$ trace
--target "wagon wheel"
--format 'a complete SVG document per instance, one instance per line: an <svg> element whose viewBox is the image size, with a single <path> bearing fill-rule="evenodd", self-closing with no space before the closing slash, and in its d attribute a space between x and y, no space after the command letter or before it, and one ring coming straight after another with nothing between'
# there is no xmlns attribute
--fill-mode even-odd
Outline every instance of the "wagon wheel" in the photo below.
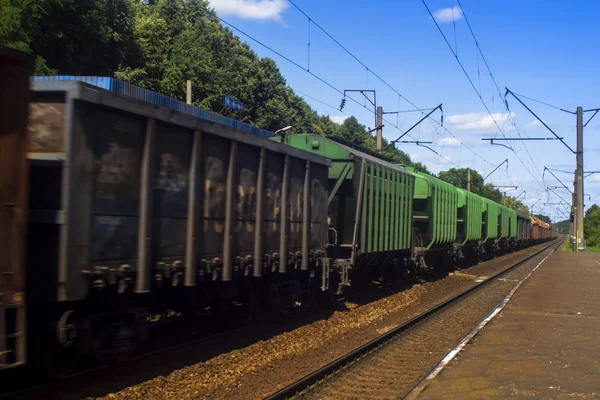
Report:
<svg viewBox="0 0 600 400"><path fill-rule="evenodd" d="M279 283L272 285L269 292L271 305L278 314L284 317L289 316L291 312L296 306L296 301L300 298L299 294L298 285L294 282L286 282L284 283Z"/></svg>
<svg viewBox="0 0 600 400"><path fill-rule="evenodd" d="M63 313L60 318L57 324L56 334L56 338L61 347L66 348L70 347L75 341L77 337L76 314L72 309Z"/></svg>

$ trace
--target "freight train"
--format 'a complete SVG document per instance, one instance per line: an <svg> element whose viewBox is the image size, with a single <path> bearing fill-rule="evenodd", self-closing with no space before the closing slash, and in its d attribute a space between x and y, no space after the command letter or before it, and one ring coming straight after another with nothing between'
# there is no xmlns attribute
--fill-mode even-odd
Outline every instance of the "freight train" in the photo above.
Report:
<svg viewBox="0 0 600 400"><path fill-rule="evenodd" d="M248 305L248 313L257 313L266 305L285 313L297 305L334 297L350 287L376 280L392 281L457 263L460 259L491 256L551 238L550 227L501 205L410 168L328 138L308 134L279 136L110 78L70 77L30 78L32 62L28 56L0 46L0 189L0 370L27 364L51 371L55 361L70 357L115 358L131 352L137 342L148 337L148 313L172 309L185 315L219 309L219 305L234 300Z"/></svg>

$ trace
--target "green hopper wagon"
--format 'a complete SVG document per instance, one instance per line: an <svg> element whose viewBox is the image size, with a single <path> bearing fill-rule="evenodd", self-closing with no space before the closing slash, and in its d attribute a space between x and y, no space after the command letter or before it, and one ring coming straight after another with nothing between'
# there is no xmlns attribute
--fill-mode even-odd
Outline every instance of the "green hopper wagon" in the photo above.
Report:
<svg viewBox="0 0 600 400"><path fill-rule="evenodd" d="M339 271L341 278L340 287L349 286L352 280L359 276L362 282L367 277L373 278L392 271L399 272L401 264L407 265L410 257L412 226L412 203L415 181L415 175L398 166L377 157L357 150L336 141L318 135L308 134L287 135L283 140L288 145L330 158L332 162L328 175L330 192L328 199L329 231L329 242L324 271L325 276L338 276L331 271ZM452 233L448 230L443 232L444 238L439 240L448 240ZM323 286L331 285L325 278Z"/></svg>

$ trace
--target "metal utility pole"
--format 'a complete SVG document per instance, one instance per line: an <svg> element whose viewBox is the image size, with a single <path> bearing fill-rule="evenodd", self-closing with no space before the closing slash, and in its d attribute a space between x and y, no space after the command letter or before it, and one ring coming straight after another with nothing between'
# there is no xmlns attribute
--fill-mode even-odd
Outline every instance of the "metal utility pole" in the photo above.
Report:
<svg viewBox="0 0 600 400"><path fill-rule="evenodd" d="M347 93L353 92L357 92L362 94L365 98L368 101L374 106L373 111L374 111L376 127L370 131L376 130L379 125L377 123L377 109L376 90L362 90L346 89L343 94L344 96L342 99L340 106L340 112L345 107ZM373 95L373 100L366 94L371 92Z"/></svg>
<svg viewBox="0 0 600 400"><path fill-rule="evenodd" d="M485 181L485 180L497 170L505 163L507 164L506 167L507 170L508 166L508 159L505 159L504 161L497 166L487 175L483 178L484 183Z"/></svg>
<svg viewBox="0 0 600 400"><path fill-rule="evenodd" d="M577 107L576 113L577 125L577 134L576 167L575 180L576 184L575 188L576 194L576 210L575 214L576 224L576 241L577 251L582 251L585 249L584 226L584 212L583 197L584 193L583 180L583 111L582 107Z"/></svg>
<svg viewBox="0 0 600 400"><path fill-rule="evenodd" d="M376 107L376 149L378 153L382 153L382 130L383 114L383 110L381 106Z"/></svg>
<svg viewBox="0 0 600 400"><path fill-rule="evenodd" d="M467 189L470 193L471 189L471 172L469 168L467 168Z"/></svg>
<svg viewBox="0 0 600 400"><path fill-rule="evenodd" d="M577 129L577 146L575 151L542 120L528 107L521 100L515 93L506 88L506 95L510 94L522 105L559 140L573 153L576 155L576 164L572 208L571 227L573 242L573 251L581 251L585 250L584 222L584 207L583 198L584 194L583 175L583 129L594 117L600 110L600 108L589 109L585 110L581 107L577 107L576 112L560 109L562 111L576 115ZM594 112L585 124L583 122L583 112Z"/></svg>
<svg viewBox="0 0 600 400"><path fill-rule="evenodd" d="M441 104L434 108L427 114L423 117L416 123L407 130L399 137L395 140L391 141L386 147L387 148L393 146L397 142L398 142L412 130L416 127L423 121L426 119L438 109L440 109L441 112L442 110L442 104Z"/></svg>
<svg viewBox="0 0 600 400"><path fill-rule="evenodd" d="M507 204L508 208L509 207L516 202L518 198L522 195L526 193L526 190L524 190L524 191L520 193L520 194L516 196L510 204Z"/></svg>

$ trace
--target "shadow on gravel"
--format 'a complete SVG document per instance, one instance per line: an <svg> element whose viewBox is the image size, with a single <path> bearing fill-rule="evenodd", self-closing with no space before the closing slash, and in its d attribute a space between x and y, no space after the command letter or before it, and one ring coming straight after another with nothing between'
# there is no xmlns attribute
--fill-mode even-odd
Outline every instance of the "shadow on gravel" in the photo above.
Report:
<svg viewBox="0 0 600 400"><path fill-rule="evenodd" d="M349 309L346 302L341 302L327 309L308 309L300 310L286 318L281 318L274 322L264 322L260 324L250 324L215 337L205 337L228 329L223 327L205 326L211 323L219 324L220 322L202 321L206 325L199 328L202 334L167 334L151 339L162 348L173 346L197 337L200 341L124 363L113 365L61 381L55 381L33 391L11 397L11 399L87 399L101 397L161 376L166 377L172 372L251 345L261 341L265 341L282 333L328 318L336 311L345 311ZM369 284L346 296L345 301L359 305L364 305L381 299L410 288L419 283L432 282L446 278L451 271L435 271L416 282L402 282L395 285ZM230 330L237 325L227 321ZM460 269L467 269L473 266L462 265ZM503 262L497 258L491 262ZM145 398L144 394L140 393L140 398ZM516 252L507 255L520 253Z"/></svg>

